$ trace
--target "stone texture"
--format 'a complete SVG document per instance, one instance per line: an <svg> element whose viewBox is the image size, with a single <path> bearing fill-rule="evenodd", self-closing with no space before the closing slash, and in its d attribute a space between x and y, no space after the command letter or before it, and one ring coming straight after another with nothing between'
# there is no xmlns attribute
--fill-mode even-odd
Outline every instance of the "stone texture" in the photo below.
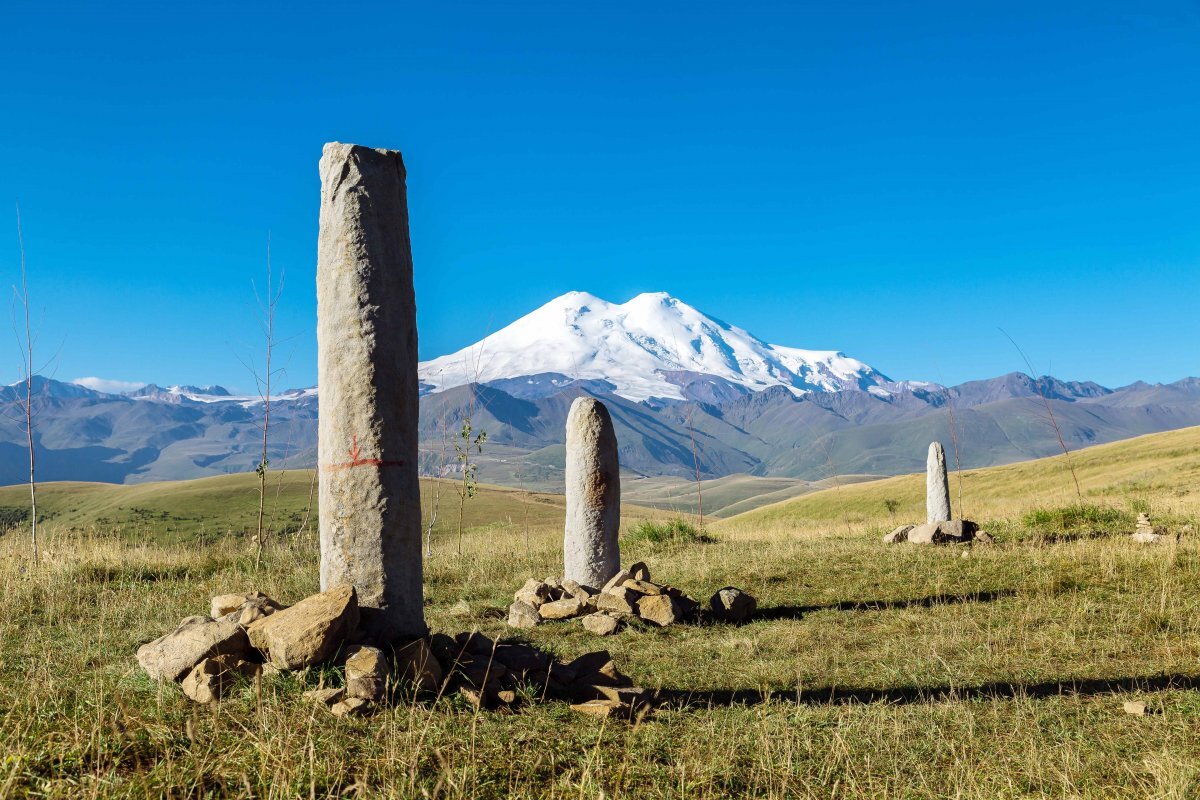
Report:
<svg viewBox="0 0 1200 800"><path fill-rule="evenodd" d="M201 660L184 678L181 684L182 691L192 700L199 703L209 703L217 701L225 690L240 677L251 678L259 671L259 665L242 659L234 655L219 655Z"/></svg>
<svg viewBox="0 0 1200 800"><path fill-rule="evenodd" d="M912 525L900 525L888 534L883 537L883 543L887 544L900 543L907 541L909 534L916 526Z"/></svg>
<svg viewBox="0 0 1200 800"><path fill-rule="evenodd" d="M250 645L246 632L234 621L225 619L217 620L206 617L191 617L184 620L176 630L140 647L137 652L138 662L153 679L161 681L178 681L188 674L198 663L207 658L226 655L242 658L249 653Z"/></svg>
<svg viewBox="0 0 1200 800"><path fill-rule="evenodd" d="M1135 532L1131 538L1136 542L1147 544L1151 543L1155 543L1161 540L1162 536L1154 527L1147 513L1143 512L1138 515Z"/></svg>
<svg viewBox="0 0 1200 800"><path fill-rule="evenodd" d="M522 601L518 600L510 605L507 622L509 626L519 628L531 628L537 625L542 621L537 608Z"/></svg>
<svg viewBox="0 0 1200 800"><path fill-rule="evenodd" d="M757 601L753 596L735 587L724 587L716 592L710 599L710 608L715 618L725 622L736 623L745 622L753 615L757 607Z"/></svg>
<svg viewBox="0 0 1200 800"><path fill-rule="evenodd" d="M571 704L570 708L574 711L597 717L606 717L627 715L631 712L631 708L622 702L609 699L595 699L580 703Z"/></svg>
<svg viewBox="0 0 1200 800"><path fill-rule="evenodd" d="M348 650L344 668L346 687L346 695L376 702L382 700L386 693L390 667L383 651L373 646L354 646Z"/></svg>
<svg viewBox="0 0 1200 800"><path fill-rule="evenodd" d="M966 542L972 539L977 528L976 523L966 520L949 520L936 523L932 523L916 526L908 533L907 542L914 544L949 544Z"/></svg>
<svg viewBox="0 0 1200 800"><path fill-rule="evenodd" d="M597 610L628 614L636 613L637 604L640 594L623 586L605 590L597 597Z"/></svg>
<svg viewBox="0 0 1200 800"><path fill-rule="evenodd" d="M644 562L639 561L630 566L628 570L630 578L634 580L649 582L651 580L649 568Z"/></svg>
<svg viewBox="0 0 1200 800"><path fill-rule="evenodd" d="M322 590L349 584L357 590L365 633L376 642L388 642L400 636L424 636L427 631L423 613L421 518L417 463L418 404L416 307L413 286L404 164L400 153L341 143L326 144L319 164L322 183L317 265L317 289L319 506Z"/></svg>
<svg viewBox="0 0 1200 800"><path fill-rule="evenodd" d="M331 706L344 698L346 691L342 688L323 688L305 691L302 695L304 699L326 706Z"/></svg>
<svg viewBox="0 0 1200 800"><path fill-rule="evenodd" d="M514 600L522 602L535 608L551 599L551 586L545 582L535 579L529 579L522 588L517 591L514 595Z"/></svg>
<svg viewBox="0 0 1200 800"><path fill-rule="evenodd" d="M359 716L366 713L371 709L371 704L367 699L352 697L347 697L330 706L330 711L337 717Z"/></svg>
<svg viewBox="0 0 1200 800"><path fill-rule="evenodd" d="M637 616L661 626L666 626L681 621L685 615L685 609L679 598L666 594L642 596L637 602Z"/></svg>
<svg viewBox="0 0 1200 800"><path fill-rule="evenodd" d="M585 610L585 602L575 597L568 597L561 600L548 602L538 608L538 612L542 619L546 620L569 619L580 615Z"/></svg>
<svg viewBox="0 0 1200 800"><path fill-rule="evenodd" d="M628 580L633 577L629 571L624 569L620 569L605 583L602 585L601 592L621 586Z"/></svg>
<svg viewBox="0 0 1200 800"><path fill-rule="evenodd" d="M581 618L583 627L592 633L601 636L605 636L612 635L618 632L620 628L620 620L616 617L606 613L594 613Z"/></svg>
<svg viewBox="0 0 1200 800"><path fill-rule="evenodd" d="M566 520L564 538L564 578L588 586L602 586L620 570L618 534L620 519L620 486L617 442L611 418L604 404L592 397L578 397L572 404L566 424Z"/></svg>
<svg viewBox="0 0 1200 800"><path fill-rule="evenodd" d="M927 462L927 523L934 523L951 519L950 496L946 460L944 449L940 442L932 442L929 447Z"/></svg>
<svg viewBox="0 0 1200 800"><path fill-rule="evenodd" d="M639 580L631 579L624 582L622 586L640 594L647 595L651 595L664 594L664 587L645 580Z"/></svg>
<svg viewBox="0 0 1200 800"><path fill-rule="evenodd" d="M415 640L396 649L393 673L400 684L411 686L420 691L437 692L444 680L444 672L441 665L435 656L428 642L424 638Z"/></svg>
<svg viewBox="0 0 1200 800"><path fill-rule="evenodd" d="M311 596L291 607L277 612L253 623L248 630L251 643L258 649L269 654L269 661L281 669L298 669L327 661L335 654L349 634L355 631L359 622L359 611L355 589L350 586L342 586Z"/></svg>

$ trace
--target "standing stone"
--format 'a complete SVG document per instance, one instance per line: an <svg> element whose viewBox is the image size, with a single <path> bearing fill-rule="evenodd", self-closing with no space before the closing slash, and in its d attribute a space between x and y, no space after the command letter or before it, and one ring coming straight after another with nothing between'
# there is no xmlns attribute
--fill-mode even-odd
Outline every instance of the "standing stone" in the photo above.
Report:
<svg viewBox="0 0 1200 800"><path fill-rule="evenodd" d="M347 584L357 590L364 632L377 642L424 634L420 506L417 459L418 401L416 317L404 166L400 152L329 142L319 163L322 183L317 272L317 320L319 407L319 506L322 591Z"/></svg>
<svg viewBox="0 0 1200 800"><path fill-rule="evenodd" d="M587 586L604 586L620 569L618 534L620 519L620 489L617 441L609 413L601 402L591 397L579 397L572 403L566 425L566 519L564 543L565 578Z"/></svg>
<svg viewBox="0 0 1200 800"><path fill-rule="evenodd" d="M932 442L929 447L927 463L927 523L934 523L951 520L950 496L945 453L943 447L940 442Z"/></svg>

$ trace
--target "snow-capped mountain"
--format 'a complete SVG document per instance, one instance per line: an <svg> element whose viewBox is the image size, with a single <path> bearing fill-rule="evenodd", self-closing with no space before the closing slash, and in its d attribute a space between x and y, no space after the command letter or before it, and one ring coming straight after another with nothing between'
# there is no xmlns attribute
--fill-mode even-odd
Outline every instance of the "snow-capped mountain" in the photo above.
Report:
<svg viewBox="0 0 1200 800"><path fill-rule="evenodd" d="M746 393L783 385L798 396L815 391L864 390L884 397L911 385L896 383L866 364L836 351L807 350L767 343L744 330L707 315L665 292L640 294L623 304L615 304L585 292L568 292L477 343L452 354L421 363L418 369L424 392L432 393L472 383L503 383L519 392L518 378L554 389L573 382L599 381L613 394L636 401L653 399L691 399L695 391L686 391L699 378L713 380Z"/></svg>

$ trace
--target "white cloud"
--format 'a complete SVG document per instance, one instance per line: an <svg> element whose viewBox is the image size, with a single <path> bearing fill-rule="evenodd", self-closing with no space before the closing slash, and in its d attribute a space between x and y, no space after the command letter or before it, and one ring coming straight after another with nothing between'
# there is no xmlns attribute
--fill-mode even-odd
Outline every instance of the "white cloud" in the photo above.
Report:
<svg viewBox="0 0 1200 800"><path fill-rule="evenodd" d="M96 391L113 394L119 394L134 391L148 384L143 382L114 380L96 377L83 377L75 379L73 383Z"/></svg>

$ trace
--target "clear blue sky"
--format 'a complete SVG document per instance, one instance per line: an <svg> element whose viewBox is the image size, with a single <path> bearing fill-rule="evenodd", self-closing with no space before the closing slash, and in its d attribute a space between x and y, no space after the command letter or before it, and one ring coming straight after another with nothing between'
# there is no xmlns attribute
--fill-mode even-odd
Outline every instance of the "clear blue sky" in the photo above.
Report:
<svg viewBox="0 0 1200 800"><path fill-rule="evenodd" d="M43 353L57 352L55 377L253 385L238 358L256 337L251 279L262 277L269 231L276 267L287 271L279 327L287 342L288 387L315 382L314 279L321 145L334 139L403 150L407 165L423 359L460 348L566 290L581 289L620 302L641 291L663 290L771 342L841 350L895 377L957 382L1024 368L998 326L1010 331L1041 371L1114 385L1200 374L1200 11L1195 2L1010 2L998 3L377 3L203 3L6 3L0 33L0 144L6 157L0 177L0 282L16 280L18 259L12 200L19 199ZM0 366L0 379L17 378L16 349Z"/></svg>

